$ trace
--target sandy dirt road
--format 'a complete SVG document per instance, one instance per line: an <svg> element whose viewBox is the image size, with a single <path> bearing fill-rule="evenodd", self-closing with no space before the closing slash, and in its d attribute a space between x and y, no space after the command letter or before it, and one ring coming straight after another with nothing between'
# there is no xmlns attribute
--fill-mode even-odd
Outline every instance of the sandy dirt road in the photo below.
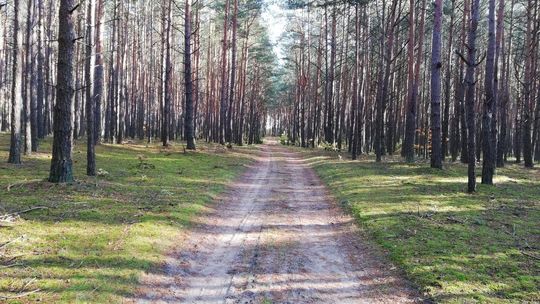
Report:
<svg viewBox="0 0 540 304"><path fill-rule="evenodd" d="M267 142L258 153L258 160L231 186L221 202L216 204L214 212L201 217L198 224L187 236L178 250L172 252L163 275L148 275L143 281L142 296L134 301L140 303L410 303L420 302L417 292L388 265L367 242L362 240L352 221L329 196L321 181L297 152L292 152L274 142Z"/></svg>

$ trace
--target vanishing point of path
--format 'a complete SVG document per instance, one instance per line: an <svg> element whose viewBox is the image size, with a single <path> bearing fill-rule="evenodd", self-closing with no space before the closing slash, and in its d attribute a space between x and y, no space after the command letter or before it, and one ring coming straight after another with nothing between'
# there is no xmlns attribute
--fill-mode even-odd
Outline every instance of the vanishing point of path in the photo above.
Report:
<svg viewBox="0 0 540 304"><path fill-rule="evenodd" d="M212 213L201 217L198 224L185 238L177 251L172 252L163 275L150 275L144 280L143 295L135 301L141 303L404 303L419 302L418 293L387 264L368 243L362 240L350 217L345 215L337 204L330 199L325 188L313 170L306 164L301 155L273 142L263 144L257 155L257 161L233 184Z"/></svg>

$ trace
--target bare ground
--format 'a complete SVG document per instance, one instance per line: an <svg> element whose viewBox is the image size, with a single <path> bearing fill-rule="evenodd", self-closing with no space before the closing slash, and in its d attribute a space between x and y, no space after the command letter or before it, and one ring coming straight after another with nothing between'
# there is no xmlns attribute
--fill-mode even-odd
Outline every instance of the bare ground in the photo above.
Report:
<svg viewBox="0 0 540 304"><path fill-rule="evenodd" d="M134 301L140 303L410 303L421 302L419 294L387 261L379 252L363 239L352 221L330 197L322 183L311 168L305 163L300 154L272 142L263 145L258 155L258 159L229 190L213 212L198 219L200 223L179 242L179 249L172 252L163 271L144 276L141 295Z"/></svg>

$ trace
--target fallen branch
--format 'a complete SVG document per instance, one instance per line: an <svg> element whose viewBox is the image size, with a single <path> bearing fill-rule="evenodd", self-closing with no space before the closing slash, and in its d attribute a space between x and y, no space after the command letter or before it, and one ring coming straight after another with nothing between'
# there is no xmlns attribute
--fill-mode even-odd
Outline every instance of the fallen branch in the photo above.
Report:
<svg viewBox="0 0 540 304"><path fill-rule="evenodd" d="M30 212L36 210L45 209L49 209L49 207L43 206L37 206L25 210L13 213L2 216L2 218L5 217L11 217L16 216L21 214Z"/></svg>
<svg viewBox="0 0 540 304"><path fill-rule="evenodd" d="M4 243L0 244L0 249L1 249L11 243L21 238L22 238L22 236L18 236L20 237L15 238Z"/></svg>
<svg viewBox="0 0 540 304"><path fill-rule="evenodd" d="M9 222L0 220L0 228L6 228L13 227L13 224Z"/></svg>
<svg viewBox="0 0 540 304"><path fill-rule="evenodd" d="M40 179L35 179L31 180L25 180L20 182L16 182L12 184L9 184L6 188L8 192L14 187L18 186L22 186L29 183L43 181Z"/></svg>
<svg viewBox="0 0 540 304"><path fill-rule="evenodd" d="M34 290L22 293L12 296L0 296L0 300L8 300L20 298L30 295L39 291L40 291L40 289L36 289Z"/></svg>
<svg viewBox="0 0 540 304"><path fill-rule="evenodd" d="M540 257L533 255L523 251L520 251L522 254L531 258L538 260L540 260Z"/></svg>
<svg viewBox="0 0 540 304"><path fill-rule="evenodd" d="M452 216L450 216L446 218L450 221L452 221L458 223L465 224L465 221L459 219Z"/></svg>
<svg viewBox="0 0 540 304"><path fill-rule="evenodd" d="M18 266L22 266L24 264L18 263L14 263L12 264L0 266L0 269L4 269Z"/></svg>

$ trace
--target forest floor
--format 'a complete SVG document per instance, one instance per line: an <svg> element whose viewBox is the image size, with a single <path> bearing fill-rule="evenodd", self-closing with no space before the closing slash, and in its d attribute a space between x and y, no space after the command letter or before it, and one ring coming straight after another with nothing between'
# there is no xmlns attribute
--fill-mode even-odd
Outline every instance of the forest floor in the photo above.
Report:
<svg viewBox="0 0 540 304"><path fill-rule="evenodd" d="M312 166L340 203L356 220L362 230L388 253L391 260L433 301L444 303L540 303L540 168L524 169L522 164L508 163L505 168L498 168L494 186L481 185L478 177L478 191L474 194L466 194L467 174L466 165L459 163L445 163L443 170L429 168L429 161L421 160L413 164L405 164L399 156L387 156L383 163L375 163L373 156L363 156L357 161L345 160L348 156L339 157L339 153L296 149L303 152L306 162ZM479 165L476 174L482 173Z"/></svg>
<svg viewBox="0 0 540 304"><path fill-rule="evenodd" d="M378 165L370 155L350 162L345 154L280 146L275 143L229 150L220 146L199 143L199 151L184 153L181 143L165 149L158 144L130 143L119 145L100 145L97 149L99 177L85 177L85 142L79 142L74 149L76 184L55 185L45 182L50 164L50 138L39 148L47 153L35 153L18 166L0 163L0 303L57 303L190 302L203 303L224 300L233 303L280 303L415 302L422 298L445 303L540 303L540 169L526 170L515 164L497 170L496 186L479 185L477 194L465 194L466 166L445 163L445 170L430 169L428 163L405 164L397 157L388 157ZM0 159L7 159L9 134L0 134Z"/></svg>
<svg viewBox="0 0 540 304"><path fill-rule="evenodd" d="M95 178L85 177L86 154L85 142L78 142L74 149L74 171L77 182L71 185L54 185L46 182L50 163L51 138L46 139L40 146L40 152L24 158L21 166L7 164L9 145L9 134L0 134L0 303L33 303L37 301L44 303L120 303L136 292L140 275L160 268L169 251L191 225L195 215L208 210L221 192L253 161L254 154L252 147L227 149L220 146L201 143L197 152L184 152L180 143L164 149L160 144L132 143L113 145L103 144L97 147L97 164L100 174Z"/></svg>
<svg viewBox="0 0 540 304"><path fill-rule="evenodd" d="M377 303L411 303L420 301L419 293L392 266L375 247L361 237L352 217L345 214L340 206L332 200L321 181L300 153L278 144L275 140L261 146L257 161L230 187L225 196L212 212L199 217L198 224L172 252L162 273L154 272L144 277L140 295L133 301L139 303Z"/></svg>

